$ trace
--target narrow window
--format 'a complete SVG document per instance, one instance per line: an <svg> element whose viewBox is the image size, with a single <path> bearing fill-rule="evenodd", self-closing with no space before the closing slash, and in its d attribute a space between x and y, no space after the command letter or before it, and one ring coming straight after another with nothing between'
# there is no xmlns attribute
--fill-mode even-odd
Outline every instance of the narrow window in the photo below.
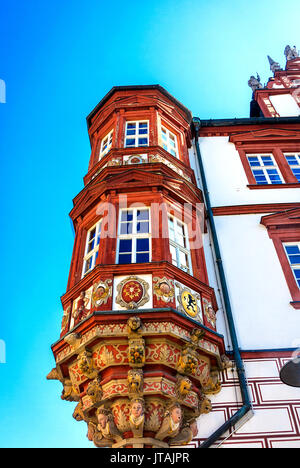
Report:
<svg viewBox="0 0 300 468"><path fill-rule="evenodd" d="M259 154L252 155L247 155L248 160L254 177L258 185L273 184L281 184L284 182L277 165L272 155L268 154L264 154L258 155Z"/></svg>
<svg viewBox="0 0 300 468"><path fill-rule="evenodd" d="M133 122L126 122L125 139L125 147L141 147L149 145L149 125L148 121L137 121Z"/></svg>
<svg viewBox="0 0 300 468"><path fill-rule="evenodd" d="M99 160L103 158L109 151L112 146L113 132L113 130L112 130L102 139L101 144L99 156Z"/></svg>
<svg viewBox="0 0 300 468"><path fill-rule="evenodd" d="M188 273L192 274L191 262L191 258L188 240L187 230L187 226L174 217L169 216L168 220L169 234L170 250L172 258L172 263L179 268Z"/></svg>
<svg viewBox="0 0 300 468"><path fill-rule="evenodd" d="M296 282L299 288L300 288L300 242L295 242L297 243L285 243L283 244L289 261L290 266L294 275Z"/></svg>
<svg viewBox="0 0 300 468"><path fill-rule="evenodd" d="M175 157L179 158L178 150L177 137L171 132L166 128L162 126L161 128L162 144L163 148Z"/></svg>
<svg viewBox="0 0 300 468"><path fill-rule="evenodd" d="M295 177L297 178L298 182L300 182L300 154L298 153L284 153L284 155Z"/></svg>
<svg viewBox="0 0 300 468"><path fill-rule="evenodd" d="M100 239L101 225L101 221L100 221L90 229L87 233L86 243L85 250L83 266L82 277L92 270L95 266L98 255Z"/></svg>
<svg viewBox="0 0 300 468"><path fill-rule="evenodd" d="M151 261L151 247L150 218L150 212L149 208L136 208L132 209L120 210L119 233L118 237L117 260L117 264L140 263L147 263Z"/></svg>

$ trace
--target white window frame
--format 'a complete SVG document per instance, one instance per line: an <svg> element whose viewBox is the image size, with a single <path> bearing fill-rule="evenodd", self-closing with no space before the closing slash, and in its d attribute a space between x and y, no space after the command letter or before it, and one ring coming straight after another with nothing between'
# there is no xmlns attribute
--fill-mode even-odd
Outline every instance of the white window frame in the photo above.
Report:
<svg viewBox="0 0 300 468"><path fill-rule="evenodd" d="M140 120L136 121L126 121L124 147L127 148L144 147L148 147L149 145L149 120ZM138 133L139 128L139 124L147 124L147 133L141 134ZM132 135L127 135L128 127L129 124L135 124L135 133ZM139 138L147 138L147 144L141 145L139 143ZM127 145L127 139L131 139L134 140L134 145Z"/></svg>
<svg viewBox="0 0 300 468"><path fill-rule="evenodd" d="M100 237L101 229L101 221L103 220L100 220L87 231L85 249L83 263L82 274L82 278L87 274L94 269L99 250ZM95 244L94 248L89 251L89 245L91 241L93 238L91 240L91 233L95 228ZM87 271L86 269L87 263L90 262L90 258L92 262L90 267ZM99 237L99 241L98 243L98 239Z"/></svg>
<svg viewBox="0 0 300 468"><path fill-rule="evenodd" d="M258 185L262 185L266 184L271 185L275 185L273 186L284 184L286 182L285 181L282 175L274 157L273 154L269 153L259 153L255 154L247 154L247 159L251 169L253 175ZM273 183L268 173L268 169L275 170L276 170L279 177L281 181L281 184L279 183ZM267 181L267 182L262 183L258 182L254 173L255 170L259 170L263 171L263 174ZM259 166L252 166L249 159L251 157L256 157L258 160L260 164ZM270 157L273 163L272 165L265 165L264 161L263 161L262 157Z"/></svg>
<svg viewBox="0 0 300 468"><path fill-rule="evenodd" d="M296 174L294 173L293 169L299 169L300 171L300 153L294 152L296 153L290 152L288 153L283 153L290 168L293 174L296 178L298 178ZM286 158L290 156L292 156L296 158L297 164L290 164ZM299 181L300 183L300 180Z"/></svg>
<svg viewBox="0 0 300 468"><path fill-rule="evenodd" d="M294 275L295 280L298 287L300 289L299 277L298 279L296 276L295 271L298 270L300 271L300 263L296 264L292 264L290 260L289 255L286 249L287 246L294 246L298 247L300 253L300 240L299 242L295 241L296 242L283 242L284 250L286 254L290 267Z"/></svg>
<svg viewBox="0 0 300 468"><path fill-rule="evenodd" d="M99 156L99 160L101 160L110 150L112 146L113 135L114 129L112 129L101 141ZM106 141L107 139L107 145L105 148Z"/></svg>
<svg viewBox="0 0 300 468"><path fill-rule="evenodd" d="M183 271L191 275L193 274L191 257L191 253L189 244L188 229L187 225L178 219L174 216L168 214L168 223L169 237L170 251L171 247L175 248L176 254L176 258L175 262L172 256L172 264L176 266ZM185 241L186 241L186 248L178 241L178 237L177 228L179 226L183 228ZM187 259L188 267L182 267L180 260L180 253L187 255ZM174 228L174 239L171 238L170 233L170 220L174 221L173 222Z"/></svg>
<svg viewBox="0 0 300 468"><path fill-rule="evenodd" d="M149 207L141 206L142 207L127 208L119 210L118 233L118 237L116 255L116 264L119 264L120 244L120 240L132 240L131 263L136 263L136 258L137 254L144 252L137 252L137 239L149 239L149 261L146 263L151 262L152 255L151 228L151 211ZM137 211L148 210L149 233L137 233L137 223L143 221L137 219ZM132 233L126 234L121 234L122 216L122 212L133 211L133 217L132 224L133 226ZM126 254L124 251L124 255Z"/></svg>
<svg viewBox="0 0 300 468"><path fill-rule="evenodd" d="M165 126L162 123L161 128L161 137L162 147L174 157L178 158L179 160L178 142L177 135L172 132ZM174 139L175 143L175 147L172 146L170 142L172 140L171 135ZM166 135L166 141L164 141L163 136L163 130ZM175 155L171 154L173 149L175 150Z"/></svg>

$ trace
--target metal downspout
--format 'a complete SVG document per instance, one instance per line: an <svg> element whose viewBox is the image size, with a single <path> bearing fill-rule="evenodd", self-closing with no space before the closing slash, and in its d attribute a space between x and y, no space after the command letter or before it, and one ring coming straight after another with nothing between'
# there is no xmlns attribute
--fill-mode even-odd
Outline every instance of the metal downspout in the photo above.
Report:
<svg viewBox="0 0 300 468"><path fill-rule="evenodd" d="M209 437L201 444L199 448L208 448L214 443L227 431L231 431L234 426L248 413L251 411L252 407L244 367L239 348L228 289L217 234L210 199L203 163L198 140L199 135L199 131L201 127L201 120L198 118L193 118L193 123L195 131L195 142L197 155L200 171L206 208L212 235L212 238L221 285L229 331L233 349L234 360L235 360L241 392L243 405L237 412Z"/></svg>

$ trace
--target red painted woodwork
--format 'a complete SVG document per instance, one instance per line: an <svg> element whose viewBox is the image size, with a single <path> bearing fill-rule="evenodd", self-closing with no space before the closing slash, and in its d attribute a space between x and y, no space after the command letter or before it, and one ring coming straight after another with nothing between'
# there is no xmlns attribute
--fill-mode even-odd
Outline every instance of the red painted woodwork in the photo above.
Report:
<svg viewBox="0 0 300 468"><path fill-rule="evenodd" d="M300 308L300 291L291 268L286 254L283 245L284 242L300 242L300 208L296 208L289 210L262 217L261 222L268 230L268 233L273 242L288 286L292 297L291 305L295 308Z"/></svg>

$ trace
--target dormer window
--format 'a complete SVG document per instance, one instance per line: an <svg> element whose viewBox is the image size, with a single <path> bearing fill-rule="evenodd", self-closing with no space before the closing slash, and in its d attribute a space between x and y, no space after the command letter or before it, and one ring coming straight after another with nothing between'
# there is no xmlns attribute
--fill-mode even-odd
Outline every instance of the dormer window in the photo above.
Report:
<svg viewBox="0 0 300 468"><path fill-rule="evenodd" d="M175 157L179 158L177 139L177 138L173 133L166 128L167 127L162 126L161 128L162 144L163 148Z"/></svg>
<svg viewBox="0 0 300 468"><path fill-rule="evenodd" d="M102 139L101 143L99 156L99 160L103 158L109 151L112 146L113 134L113 130L112 130Z"/></svg>
<svg viewBox="0 0 300 468"><path fill-rule="evenodd" d="M129 147L129 148L145 146L149 146L149 121L134 121L132 122L126 122L125 137L125 148Z"/></svg>

